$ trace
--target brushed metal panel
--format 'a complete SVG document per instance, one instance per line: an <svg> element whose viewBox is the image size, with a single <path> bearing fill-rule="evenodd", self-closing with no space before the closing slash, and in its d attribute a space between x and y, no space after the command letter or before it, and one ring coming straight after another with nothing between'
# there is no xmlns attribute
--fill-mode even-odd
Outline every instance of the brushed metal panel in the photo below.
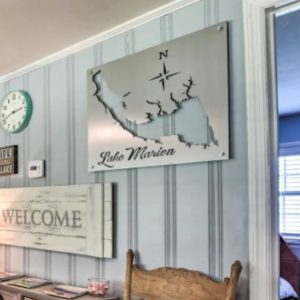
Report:
<svg viewBox="0 0 300 300"><path fill-rule="evenodd" d="M88 122L89 170L93 171L135 167L172 164L212 160L223 160L229 158L228 125L228 88L227 43L227 22L220 24L135 54L92 69L88 71ZM140 128L151 128L155 122L167 118L171 115L179 116L184 114L185 126L191 125L183 132L180 126L176 126L176 133L160 136L159 131L155 134L144 131L143 135L138 134Z"/></svg>

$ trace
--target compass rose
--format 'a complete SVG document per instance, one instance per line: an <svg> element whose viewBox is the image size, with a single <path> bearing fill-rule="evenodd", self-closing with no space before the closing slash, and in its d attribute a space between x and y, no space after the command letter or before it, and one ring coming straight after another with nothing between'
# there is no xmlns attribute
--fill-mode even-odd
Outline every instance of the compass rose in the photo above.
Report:
<svg viewBox="0 0 300 300"><path fill-rule="evenodd" d="M172 77L180 73L181 72L170 73L170 71L166 69L165 61L163 64L163 72L161 72L157 75L149 80L149 81L158 80L162 85L163 90L165 91L165 82L171 78Z"/></svg>

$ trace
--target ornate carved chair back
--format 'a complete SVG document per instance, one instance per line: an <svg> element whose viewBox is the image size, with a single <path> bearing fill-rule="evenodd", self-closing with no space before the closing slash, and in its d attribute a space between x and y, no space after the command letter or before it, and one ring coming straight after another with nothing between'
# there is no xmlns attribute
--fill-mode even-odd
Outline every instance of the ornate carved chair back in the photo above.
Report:
<svg viewBox="0 0 300 300"><path fill-rule="evenodd" d="M238 281L242 269L241 264L238 260L232 264L230 278L226 278L222 281L218 282L201 273L180 268L160 268L148 271L141 269L136 265L133 265L133 261L134 255L132 250L128 250L127 255L126 276L123 296L123 300L139 299L148 300L230 300L234 300Z"/></svg>

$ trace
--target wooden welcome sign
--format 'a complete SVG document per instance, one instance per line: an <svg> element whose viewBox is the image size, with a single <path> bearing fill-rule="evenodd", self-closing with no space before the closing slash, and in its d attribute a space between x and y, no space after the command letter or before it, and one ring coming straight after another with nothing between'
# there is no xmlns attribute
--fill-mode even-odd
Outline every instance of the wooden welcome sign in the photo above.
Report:
<svg viewBox="0 0 300 300"><path fill-rule="evenodd" d="M112 183L106 183L104 184L95 184L41 187L19 188L14 188L0 189L0 243L3 244L78 254L100 257L112 257L112 227L113 223L112 212Z"/></svg>

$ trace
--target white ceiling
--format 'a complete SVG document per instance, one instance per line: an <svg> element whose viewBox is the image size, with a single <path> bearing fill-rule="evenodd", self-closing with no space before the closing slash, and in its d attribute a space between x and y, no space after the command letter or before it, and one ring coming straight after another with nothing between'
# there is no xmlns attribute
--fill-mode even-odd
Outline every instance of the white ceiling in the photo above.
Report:
<svg viewBox="0 0 300 300"><path fill-rule="evenodd" d="M175 0L0 0L0 76L10 73L65 48L91 37L150 11L174 1Z"/></svg>

